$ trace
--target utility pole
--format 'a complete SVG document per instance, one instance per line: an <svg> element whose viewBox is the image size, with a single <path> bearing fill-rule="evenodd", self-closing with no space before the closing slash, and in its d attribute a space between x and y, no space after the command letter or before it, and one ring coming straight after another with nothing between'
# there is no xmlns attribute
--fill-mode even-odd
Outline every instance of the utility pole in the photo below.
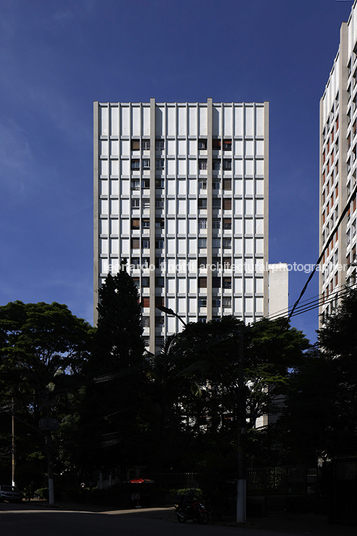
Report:
<svg viewBox="0 0 357 536"><path fill-rule="evenodd" d="M246 400L244 374L244 334L242 329L239 338L239 347L238 380L237 422L238 429L237 442L237 495L236 518L237 523L246 523L246 438Z"/></svg>
<svg viewBox="0 0 357 536"><path fill-rule="evenodd" d="M12 436L11 434L12 440L11 451L12 455L11 476L12 482L12 486L15 486L15 426L14 405L14 400L12 397L12 409L11 413L12 419Z"/></svg>

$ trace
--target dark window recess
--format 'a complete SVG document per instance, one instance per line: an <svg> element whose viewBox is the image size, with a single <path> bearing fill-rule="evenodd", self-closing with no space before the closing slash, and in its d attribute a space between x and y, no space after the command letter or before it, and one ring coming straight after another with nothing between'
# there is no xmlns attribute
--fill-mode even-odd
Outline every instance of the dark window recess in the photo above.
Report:
<svg viewBox="0 0 357 536"><path fill-rule="evenodd" d="M198 142L198 148L201 150L206 150L207 148L207 140L205 139L199 139Z"/></svg>
<svg viewBox="0 0 357 536"><path fill-rule="evenodd" d="M213 150L220 150L221 148L221 140L219 139L213 139L212 142L212 146Z"/></svg>
<svg viewBox="0 0 357 536"><path fill-rule="evenodd" d="M158 296L156 296L155 299L155 305L156 307L160 306L164 306L164 297Z"/></svg>
<svg viewBox="0 0 357 536"><path fill-rule="evenodd" d="M140 150L140 140L136 140L135 139L131 140L131 149L132 151L139 150Z"/></svg>
<svg viewBox="0 0 357 536"><path fill-rule="evenodd" d="M198 287L201 288L207 288L207 278L205 277L199 277L198 282Z"/></svg>
<svg viewBox="0 0 357 536"><path fill-rule="evenodd" d="M231 278L229 277L224 277L223 280L223 288L226 289L231 289Z"/></svg>
<svg viewBox="0 0 357 536"><path fill-rule="evenodd" d="M223 169L226 170L231 170L232 168L232 161L227 159L224 159L223 162Z"/></svg>
<svg viewBox="0 0 357 536"><path fill-rule="evenodd" d="M227 151L231 151L232 149L232 140L228 139L230 140L226 139L228 140L223 140L223 150Z"/></svg>
<svg viewBox="0 0 357 536"><path fill-rule="evenodd" d="M223 201L223 209L226 210L231 210L232 200L229 198L224 198Z"/></svg>
<svg viewBox="0 0 357 536"><path fill-rule="evenodd" d="M148 297L143 297L141 301L142 308L143 307L150 307L150 298Z"/></svg>

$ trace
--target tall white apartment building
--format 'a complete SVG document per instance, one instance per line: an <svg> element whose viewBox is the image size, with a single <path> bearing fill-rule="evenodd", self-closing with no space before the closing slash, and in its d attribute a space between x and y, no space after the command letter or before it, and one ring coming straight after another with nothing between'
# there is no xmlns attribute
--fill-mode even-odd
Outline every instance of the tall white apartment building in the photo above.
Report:
<svg viewBox="0 0 357 536"><path fill-rule="evenodd" d="M357 217L356 206L357 136L357 1L355 0L348 22L342 24L340 32L340 45L320 103L320 238L319 244L321 259L320 269L319 290L323 302L320 308L320 323L324 321L326 314L330 314L338 302L338 292L347 281L353 281L356 269L352 264L356 258L356 221Z"/></svg>
<svg viewBox="0 0 357 536"><path fill-rule="evenodd" d="M144 336L151 353L161 344L166 336L177 332L181 327L179 318L161 313L157 306L163 305L176 313L186 322L206 321L233 314L248 323L268 315L268 251L269 103L213 103L211 98L204 103L157 103L152 98L149 103L94 103L94 305L96 310L99 288L109 272L117 273L123 258L139 289L142 303Z"/></svg>

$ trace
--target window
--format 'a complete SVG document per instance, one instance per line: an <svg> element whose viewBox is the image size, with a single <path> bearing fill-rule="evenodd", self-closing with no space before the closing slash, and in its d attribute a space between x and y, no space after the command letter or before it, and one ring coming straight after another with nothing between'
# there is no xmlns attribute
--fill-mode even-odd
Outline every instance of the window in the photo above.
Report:
<svg viewBox="0 0 357 536"><path fill-rule="evenodd" d="M143 159L142 162L142 168L145 169L150 169L150 160L148 159Z"/></svg>
<svg viewBox="0 0 357 536"><path fill-rule="evenodd" d="M232 227L231 218L224 218L223 221L223 228L226 229L231 229Z"/></svg>
<svg viewBox="0 0 357 536"><path fill-rule="evenodd" d="M150 208L150 199L148 198L143 198L142 202L143 202L142 204L144 209Z"/></svg>
<svg viewBox="0 0 357 536"><path fill-rule="evenodd" d="M160 229L163 228L164 228L164 220L162 219L156 219L155 222L155 227Z"/></svg>
<svg viewBox="0 0 357 536"><path fill-rule="evenodd" d="M198 306L201 307L206 307L207 305L207 298L199 298L198 301Z"/></svg>
<svg viewBox="0 0 357 536"><path fill-rule="evenodd" d="M150 278L148 277L142 277L141 283L142 287L145 287L146 288L150 286Z"/></svg>
<svg viewBox="0 0 357 536"><path fill-rule="evenodd" d="M156 296L155 299L155 307L162 306L164 306L164 297L158 296Z"/></svg>
<svg viewBox="0 0 357 536"><path fill-rule="evenodd" d="M207 181L205 180L199 180L198 185L199 189L201 189L206 190L207 188Z"/></svg>
<svg viewBox="0 0 357 536"><path fill-rule="evenodd" d="M201 248L207 248L207 238L198 238L198 247Z"/></svg>
<svg viewBox="0 0 357 536"><path fill-rule="evenodd" d="M131 248L134 249L139 249L140 247L140 239L138 238L131 238Z"/></svg>
<svg viewBox="0 0 357 536"><path fill-rule="evenodd" d="M155 206L157 209L164 208L164 200L162 199L156 199L155 202Z"/></svg>
<svg viewBox="0 0 357 536"><path fill-rule="evenodd" d="M231 238L223 238L223 248L227 249L231 249L231 245L232 241Z"/></svg>
<svg viewBox="0 0 357 536"><path fill-rule="evenodd" d="M202 323L206 323L207 322L207 318L205 317L198 317L198 322Z"/></svg>
<svg viewBox="0 0 357 536"><path fill-rule="evenodd" d="M135 218L134 217L131 221L131 229L139 229L140 225L140 220Z"/></svg>
<svg viewBox="0 0 357 536"><path fill-rule="evenodd" d="M231 160L225 159L223 161L223 169L226 170L231 170L232 168L232 164Z"/></svg>
<svg viewBox="0 0 357 536"><path fill-rule="evenodd" d="M202 139L198 140L198 149L202 150L206 150L207 148L207 140L205 139Z"/></svg>
<svg viewBox="0 0 357 536"><path fill-rule="evenodd" d="M140 190L140 180L138 179L132 179L131 182L131 190Z"/></svg>
<svg viewBox="0 0 357 536"><path fill-rule="evenodd" d="M131 169L134 170L139 170L140 168L140 160L133 159L132 161L131 159Z"/></svg>
<svg viewBox="0 0 357 536"><path fill-rule="evenodd" d="M202 209L206 209L207 207L207 198L199 198L198 201L198 207Z"/></svg>
<svg viewBox="0 0 357 536"><path fill-rule="evenodd" d="M213 150L220 150L221 148L221 140L217 139L213 139L212 142L212 146Z"/></svg>
<svg viewBox="0 0 357 536"><path fill-rule="evenodd" d="M230 269L231 267L231 257L224 257L223 259L223 263L224 269Z"/></svg>
<svg viewBox="0 0 357 536"><path fill-rule="evenodd" d="M217 159L214 159L212 165L213 163L213 170L220 170L221 168L221 161Z"/></svg>
<svg viewBox="0 0 357 536"><path fill-rule="evenodd" d="M163 189L164 187L164 180L158 179L156 179L155 182L155 187L158 189Z"/></svg>
<svg viewBox="0 0 357 536"><path fill-rule="evenodd" d="M155 142L155 149L158 150L164 150L165 145L165 141L160 139L156 139Z"/></svg>
<svg viewBox="0 0 357 536"><path fill-rule="evenodd" d="M200 159L198 162L199 170L207 170L207 160L205 159Z"/></svg>
<svg viewBox="0 0 357 536"><path fill-rule="evenodd" d="M221 303L221 302L220 298L216 298L218 297L212 299L212 303L213 307L220 307Z"/></svg>
<svg viewBox="0 0 357 536"><path fill-rule="evenodd" d="M160 326L164 325L164 317L163 315L161 316L156 316L155 319L155 325L156 327L160 327Z"/></svg>
<svg viewBox="0 0 357 536"><path fill-rule="evenodd" d="M164 240L160 239L156 239L155 242L155 248L158 249L163 249L164 247Z"/></svg>
<svg viewBox="0 0 357 536"><path fill-rule="evenodd" d="M212 287L215 288L220 288L221 286L221 281L220 277L212 277Z"/></svg>
<svg viewBox="0 0 357 536"><path fill-rule="evenodd" d="M231 151L232 149L232 140L230 139L225 139L227 140L223 140L223 150L227 151Z"/></svg>
<svg viewBox="0 0 357 536"><path fill-rule="evenodd" d="M150 150L150 140L142 140L142 148L143 152L145 150Z"/></svg>
<svg viewBox="0 0 357 536"><path fill-rule="evenodd" d="M219 198L213 198L212 201L212 207L216 209L220 209L221 207L221 199Z"/></svg>
<svg viewBox="0 0 357 536"><path fill-rule="evenodd" d="M132 151L139 150L140 150L140 140L133 140L135 139L131 140L131 149Z"/></svg>
<svg viewBox="0 0 357 536"><path fill-rule="evenodd" d="M207 288L207 277L199 277L198 280L198 288Z"/></svg>
<svg viewBox="0 0 357 536"><path fill-rule="evenodd" d="M155 282L155 286L161 288L165 287L164 286L164 278L162 277L156 277Z"/></svg>
<svg viewBox="0 0 357 536"><path fill-rule="evenodd" d="M145 228L150 228L150 220L148 219L143 219L142 222L142 226L143 230Z"/></svg>
<svg viewBox="0 0 357 536"><path fill-rule="evenodd" d="M224 179L223 182L223 189L226 190L230 190L232 189L231 184L231 179Z"/></svg>
<svg viewBox="0 0 357 536"><path fill-rule="evenodd" d="M222 302L223 307L231 307L231 297L223 297Z"/></svg>
<svg viewBox="0 0 357 536"><path fill-rule="evenodd" d="M231 279L230 277L223 277L223 288L226 289L230 289L232 288Z"/></svg>
<svg viewBox="0 0 357 536"><path fill-rule="evenodd" d="M138 289L140 287L140 283L139 278L132 278L133 280L133 282Z"/></svg>
<svg viewBox="0 0 357 536"><path fill-rule="evenodd" d="M164 169L164 165L165 163L164 159L156 159L156 169Z"/></svg>
<svg viewBox="0 0 357 536"><path fill-rule="evenodd" d="M221 246L221 238L213 238L212 241L212 247L215 248L220 248Z"/></svg>
<svg viewBox="0 0 357 536"><path fill-rule="evenodd" d="M221 183L219 179L217 181L217 179L212 182L212 189L215 190L219 190L221 187Z"/></svg>
<svg viewBox="0 0 357 536"><path fill-rule="evenodd" d="M215 257L213 257L212 262L213 266L215 266L218 271L221 267L221 262L219 258Z"/></svg>
<svg viewBox="0 0 357 536"><path fill-rule="evenodd" d="M150 317L148 316L142 316L142 326L145 327L150 327Z"/></svg>
<svg viewBox="0 0 357 536"><path fill-rule="evenodd" d="M136 257L132 257L131 262L131 263L133 266L133 268L140 268L140 258Z"/></svg>
<svg viewBox="0 0 357 536"><path fill-rule="evenodd" d="M207 227L207 219L201 219L201 217L198 221L198 228L201 229L206 229Z"/></svg>
<svg viewBox="0 0 357 536"><path fill-rule="evenodd" d="M143 238L142 241L142 248L145 249L149 249L150 247L150 242L149 238Z"/></svg>
<svg viewBox="0 0 357 536"><path fill-rule="evenodd" d="M141 303L142 307L150 307L150 298L148 297L143 297Z"/></svg>
<svg viewBox="0 0 357 536"><path fill-rule="evenodd" d="M215 229L220 229L221 227L221 220L219 219L213 219L212 224L212 228Z"/></svg>
<svg viewBox="0 0 357 536"><path fill-rule="evenodd" d="M226 210L231 210L231 199L229 198L224 198L223 201L223 209Z"/></svg>
<svg viewBox="0 0 357 536"><path fill-rule="evenodd" d="M199 257L198 262L198 266L199 268L203 268L203 269L207 267L207 258L205 257Z"/></svg>
<svg viewBox="0 0 357 536"><path fill-rule="evenodd" d="M150 179L143 179L142 182L142 188L146 189L150 188Z"/></svg>

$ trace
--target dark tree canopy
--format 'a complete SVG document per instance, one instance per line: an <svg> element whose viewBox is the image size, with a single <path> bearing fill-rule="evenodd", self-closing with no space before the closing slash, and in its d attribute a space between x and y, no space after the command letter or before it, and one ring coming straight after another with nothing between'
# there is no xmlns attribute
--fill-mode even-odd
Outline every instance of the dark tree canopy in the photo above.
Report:
<svg viewBox="0 0 357 536"><path fill-rule="evenodd" d="M39 428L39 420L44 417L56 418L60 424L60 436L63 419L75 419L82 381L82 371L89 354L92 329L87 322L74 316L65 305L57 304L36 303L24 304L20 300L0 307L0 404L4 412L1 416L3 430L9 429L10 423L9 415L14 407L16 444L16 481L22 486L39 485L45 457L44 450L44 437ZM0 457L0 472L11 466L11 454L9 448L9 431L0 438L0 451L5 455ZM71 465L72 454L62 440L62 450L58 457L58 464Z"/></svg>
<svg viewBox="0 0 357 536"><path fill-rule="evenodd" d="M294 459L307 460L316 460L317 456L325 460L338 456L349 456L357 454L356 442L357 430L357 289L348 289L337 311L327 319L325 324L318 333L318 346L308 353L294 373L292 387L287 403L284 416L280 423L286 452Z"/></svg>
<svg viewBox="0 0 357 536"><path fill-rule="evenodd" d="M98 322L94 343L94 348L89 363L87 374L91 383L87 389L86 402L83 408L82 423L85 442L83 446L84 456L92 466L115 466L127 463L140 454L141 447L139 438L142 389L144 379L143 366L144 343L142 338L141 309L138 292L133 280L123 268L116 276L109 275L99 291Z"/></svg>

